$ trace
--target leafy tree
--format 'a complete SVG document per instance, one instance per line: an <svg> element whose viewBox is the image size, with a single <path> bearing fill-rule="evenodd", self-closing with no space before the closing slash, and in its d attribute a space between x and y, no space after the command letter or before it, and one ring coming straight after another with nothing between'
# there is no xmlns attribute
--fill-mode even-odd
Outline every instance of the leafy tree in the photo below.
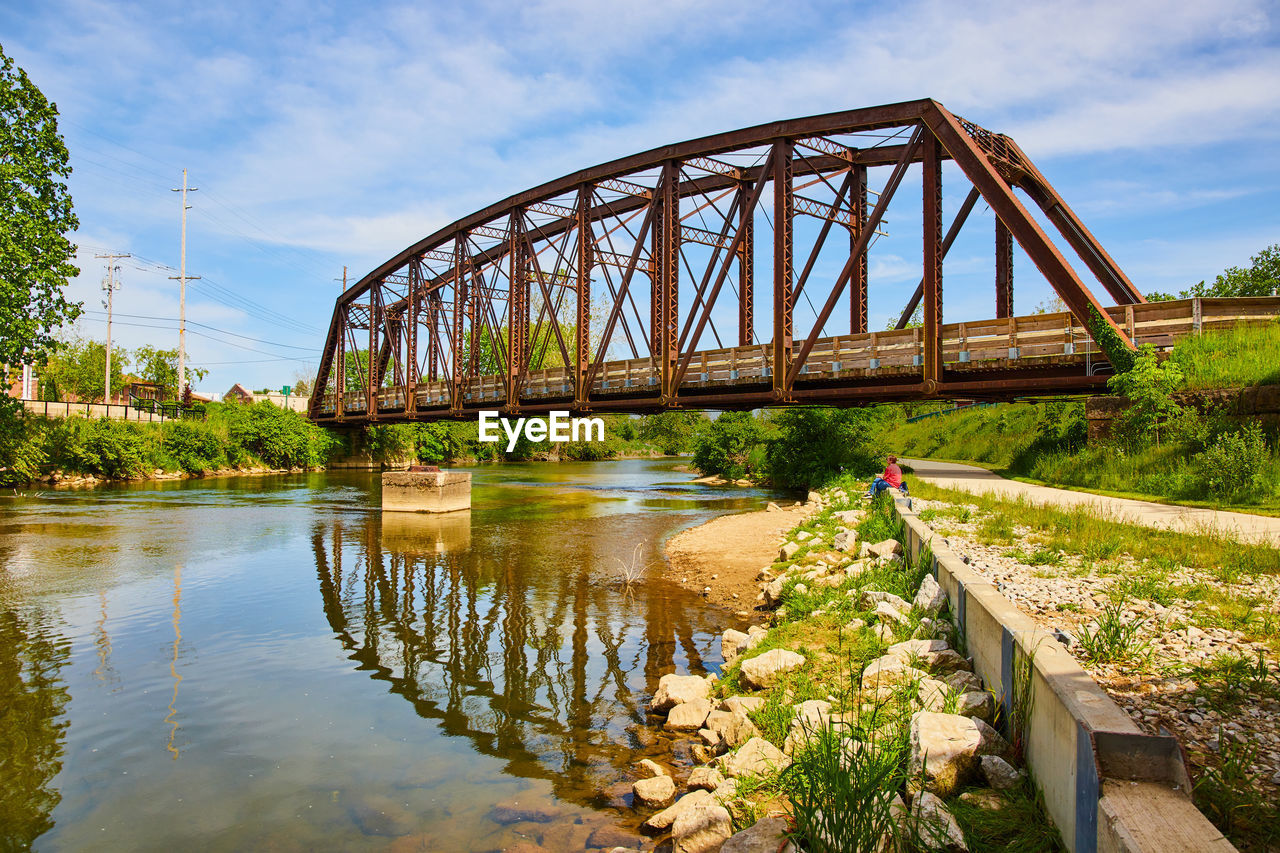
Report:
<svg viewBox="0 0 1280 853"><path fill-rule="evenodd" d="M70 261L76 247L65 236L79 227L65 179L70 175L69 154L57 127L57 109L0 48L0 366L41 362L56 346L55 329L79 317L81 304L69 302L63 293L66 283L80 272Z"/></svg>
<svg viewBox="0 0 1280 853"><path fill-rule="evenodd" d="M718 474L730 479L739 479L759 471L759 450L763 444L765 433L764 425L751 412L726 412L714 420L700 438L694 454L693 463L704 475Z"/></svg>
<svg viewBox="0 0 1280 853"><path fill-rule="evenodd" d="M1174 361L1159 362L1153 346L1147 344L1140 348L1130 369L1123 373L1117 373L1108 379L1108 387L1112 392L1127 397L1131 405L1116 421L1113 427L1116 437L1135 447L1140 447L1152 440L1159 447L1163 428L1167 434L1179 426L1178 422L1185 414L1184 408L1171 396L1183 383L1183 369Z"/></svg>
<svg viewBox="0 0 1280 853"><path fill-rule="evenodd" d="M133 355L137 376L144 381L161 384L165 388L167 399L174 400L178 399L177 349L158 349L147 344L135 350ZM194 366L188 362L185 366L189 384L193 379L197 382L202 380L208 375L208 371Z"/></svg>
<svg viewBox="0 0 1280 853"><path fill-rule="evenodd" d="M663 454L672 455L691 452L711 422L705 412L684 410L669 410L646 416L640 420L638 432L640 438L657 445Z"/></svg>
<svg viewBox="0 0 1280 853"><path fill-rule="evenodd" d="M79 337L72 337L55 353L48 357L40 378L42 399L63 400L73 397L78 401L101 402L105 396L105 375L106 353L105 343ZM129 354L122 348L112 347L112 388L117 391L123 389L123 368L130 363Z"/></svg>
<svg viewBox="0 0 1280 853"><path fill-rule="evenodd" d="M781 409L771 419L776 435L768 441L767 463L769 479L776 486L791 488L813 488L821 485L844 470L859 476L873 474L879 467L881 453L875 439L886 419L882 412L872 409L806 408Z"/></svg>

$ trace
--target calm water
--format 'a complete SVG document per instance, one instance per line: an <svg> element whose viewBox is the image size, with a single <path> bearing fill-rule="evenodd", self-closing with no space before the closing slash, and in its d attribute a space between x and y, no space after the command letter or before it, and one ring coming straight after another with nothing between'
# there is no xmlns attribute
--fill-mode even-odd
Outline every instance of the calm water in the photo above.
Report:
<svg viewBox="0 0 1280 853"><path fill-rule="evenodd" d="M627 591L617 580L619 559L654 565L669 534L720 512L760 505L766 494L691 487L669 462L627 461L476 468L472 512L444 518L380 514L376 475L338 473L153 484L0 498L0 848L30 845L38 850L325 849L498 850L526 839L569 850L598 828L636 826L616 795L634 749L653 744L642 710L661 673L718 667L716 635L727 623L697 597L655 577ZM562 815L551 823L499 823L493 805L513 800Z"/></svg>

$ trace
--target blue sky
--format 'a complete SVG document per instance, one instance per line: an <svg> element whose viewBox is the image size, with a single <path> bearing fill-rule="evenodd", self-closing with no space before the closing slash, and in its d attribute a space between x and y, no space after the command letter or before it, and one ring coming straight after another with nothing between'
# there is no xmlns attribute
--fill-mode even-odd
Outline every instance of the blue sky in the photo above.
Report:
<svg viewBox="0 0 1280 853"><path fill-rule="evenodd" d="M514 192L596 163L678 140L772 120L924 97L1017 140L1142 290L1180 290L1280 239L1280 8L1265 2L944 3L708 2L661 0L622 4L568 0L434 4L303 2L194 4L10 0L0 8L0 43L59 106L72 161L82 272L72 295L101 313L102 250L132 252L144 261L124 261L113 337L123 345L176 345L177 285L166 278L178 264L180 169L191 172L188 273L205 277L188 290L189 359L211 370L201 389L221 393L234 383L279 386L314 365L345 263L354 278L434 229ZM947 258L946 319L990 317L990 227L978 218ZM920 277L917 250L872 253L871 324L882 327ZM1020 258L1016 307L1020 314L1047 300L1050 291ZM80 332L101 339L106 326L98 312L80 321ZM948 219L968 188L948 179Z"/></svg>

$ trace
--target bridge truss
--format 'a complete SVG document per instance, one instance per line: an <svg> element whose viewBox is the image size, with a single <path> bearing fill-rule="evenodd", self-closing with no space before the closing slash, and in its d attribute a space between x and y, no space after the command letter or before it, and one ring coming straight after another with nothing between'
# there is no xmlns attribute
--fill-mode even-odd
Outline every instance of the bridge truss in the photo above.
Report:
<svg viewBox="0 0 1280 853"><path fill-rule="evenodd" d="M1099 357L1087 329L1102 324L1121 345L1134 346L1134 311L1146 311L1145 299L1013 140L960 118L930 99L761 125L675 144L589 168L508 198L433 233L371 271L337 300L310 402L311 419L332 424L462 417L493 408L509 414L555 410L644 412L680 406L728 409L799 403L851 404L944 396L993 397L1084 390L1101 384L1092 367ZM923 271L894 331L868 329L868 250L884 229L886 209L916 165L922 176ZM985 323L943 324L943 258L979 199L994 211L994 317ZM1013 244L1015 240L1066 305L1065 314L1013 317ZM952 223L942 221L942 165L948 159L972 186ZM1039 210L1115 304L1103 305L1030 211L1028 202ZM806 329L795 328L795 307L803 294L816 315ZM771 312L768 336L761 340L756 309ZM717 328L712 313L723 319L736 306L732 328ZM924 323L907 327L918 306Z"/></svg>

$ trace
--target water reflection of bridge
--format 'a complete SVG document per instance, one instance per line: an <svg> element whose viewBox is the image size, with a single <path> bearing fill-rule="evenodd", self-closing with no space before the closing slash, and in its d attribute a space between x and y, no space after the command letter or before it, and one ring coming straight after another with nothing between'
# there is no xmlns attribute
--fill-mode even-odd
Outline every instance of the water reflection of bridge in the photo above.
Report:
<svg viewBox="0 0 1280 853"><path fill-rule="evenodd" d="M471 545L469 514L438 518L386 515L361 528L341 521L313 529L312 541L326 618L357 667L411 703L419 716L437 722L444 733L469 739L478 752L500 759L513 776L549 780L557 797L583 805L598 803L599 792L618 779L644 741L643 705L660 675L680 666L698 670L710 647L710 636L691 621L692 609L651 588L628 597L599 570L601 545L562 527L549 526L545 542L528 543L524 553L557 552L562 570L540 572L537 559L518 562L508 549L492 560Z"/></svg>

